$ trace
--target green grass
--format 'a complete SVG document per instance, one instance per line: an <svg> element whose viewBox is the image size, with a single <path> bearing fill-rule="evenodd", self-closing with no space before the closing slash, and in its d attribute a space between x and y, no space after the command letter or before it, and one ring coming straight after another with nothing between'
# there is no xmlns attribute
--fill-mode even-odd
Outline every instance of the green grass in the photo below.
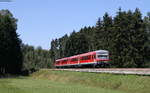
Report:
<svg viewBox="0 0 150 93"><path fill-rule="evenodd" d="M27 78L12 78L14 79L10 78L12 79L1 79L0 82L0 93L125 93L123 92L122 92L114 90L99 88L98 88L87 86L82 85L78 84L64 83L60 82L56 82L48 80L39 79Z"/></svg>
<svg viewBox="0 0 150 93"><path fill-rule="evenodd" d="M41 70L35 73L28 77L24 77L10 78L0 79L0 93L150 93L150 78L149 76L145 76L127 75L120 75L93 73L78 72L58 71L45 70L47 69L43 70Z"/></svg>
<svg viewBox="0 0 150 93"><path fill-rule="evenodd" d="M47 79L51 80L52 81L63 82L67 83L78 84L92 87L99 88L109 89L114 90L123 91L127 93L150 93L150 76L146 76L130 75L120 75L108 74L94 73L78 72L60 71L54 71L43 69L44 70L40 70L40 71L33 74L32 77L36 78Z"/></svg>

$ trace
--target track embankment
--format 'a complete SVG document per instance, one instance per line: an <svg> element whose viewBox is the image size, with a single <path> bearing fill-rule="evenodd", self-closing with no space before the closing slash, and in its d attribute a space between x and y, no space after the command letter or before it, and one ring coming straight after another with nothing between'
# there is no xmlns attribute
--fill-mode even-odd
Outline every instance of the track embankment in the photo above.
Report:
<svg viewBox="0 0 150 93"><path fill-rule="evenodd" d="M72 68L74 69L68 68L66 69L50 69L53 70L70 71L83 72L90 72L101 73L105 73L120 74L128 74L143 75L150 75L150 68L97 68L99 69L95 68L94 69L92 68L86 68L80 69L76 69Z"/></svg>

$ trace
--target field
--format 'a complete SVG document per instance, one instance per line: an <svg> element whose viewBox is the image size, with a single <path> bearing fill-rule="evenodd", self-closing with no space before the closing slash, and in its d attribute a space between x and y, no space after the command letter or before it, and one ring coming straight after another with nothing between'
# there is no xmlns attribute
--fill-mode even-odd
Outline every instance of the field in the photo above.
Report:
<svg viewBox="0 0 150 93"><path fill-rule="evenodd" d="M45 69L44 69L42 70L41 70L32 74L31 76L27 77L21 77L23 76L12 78L8 78L0 79L0 93L150 93L150 76L146 76L128 75L121 75L105 74L89 73L81 72L77 72L57 71L53 71Z"/></svg>

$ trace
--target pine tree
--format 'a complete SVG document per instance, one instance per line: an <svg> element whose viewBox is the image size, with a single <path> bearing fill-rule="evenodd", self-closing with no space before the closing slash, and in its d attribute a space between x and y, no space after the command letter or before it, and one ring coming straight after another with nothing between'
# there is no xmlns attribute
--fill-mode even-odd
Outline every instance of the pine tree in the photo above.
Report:
<svg viewBox="0 0 150 93"><path fill-rule="evenodd" d="M7 10L1 10L0 13L0 60L1 58L0 65L0 73L3 74L19 74L21 73L22 65L22 59L21 46L20 48L21 40L17 37L19 37L16 31L17 29L17 23L16 25L17 19L15 19L11 13Z"/></svg>

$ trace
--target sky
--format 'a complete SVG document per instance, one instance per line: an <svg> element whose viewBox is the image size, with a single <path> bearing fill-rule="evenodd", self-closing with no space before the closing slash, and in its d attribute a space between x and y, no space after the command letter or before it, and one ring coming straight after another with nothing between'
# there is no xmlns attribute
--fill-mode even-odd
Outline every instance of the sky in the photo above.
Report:
<svg viewBox="0 0 150 93"><path fill-rule="evenodd" d="M102 18L105 12L108 12L111 16L115 16L115 15L119 8L120 7L124 10L129 10L129 9L133 11L136 9L134 8L139 8L144 16L149 12L150 12L150 0L11 0L11 2L0 2L0 10L2 9L6 9L10 10L14 17L18 19L18 23L17 21L18 27L17 32L20 36L18 37L21 38L23 43L37 47L40 46L44 49L50 49L50 43L52 39L59 38L66 34L70 34L73 30L78 31L83 27L86 26L94 26L99 17L101 17ZM4 1L5 0L0 0L0 1Z"/></svg>

